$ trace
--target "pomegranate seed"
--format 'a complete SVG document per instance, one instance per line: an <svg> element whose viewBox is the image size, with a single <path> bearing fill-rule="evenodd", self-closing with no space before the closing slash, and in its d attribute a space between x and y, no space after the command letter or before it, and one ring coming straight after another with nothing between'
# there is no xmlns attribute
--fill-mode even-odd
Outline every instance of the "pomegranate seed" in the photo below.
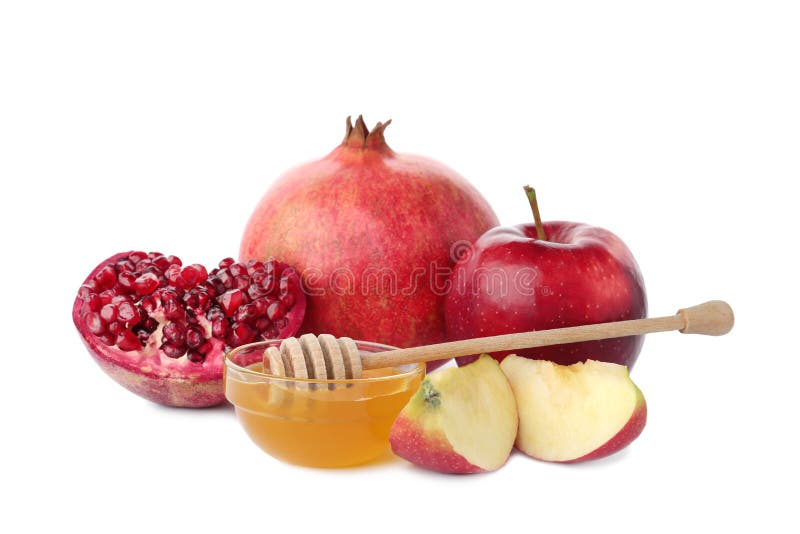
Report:
<svg viewBox="0 0 800 534"><path fill-rule="evenodd" d="M190 349L195 349L204 343L205 339L202 331L198 327L193 327L188 330L186 334L186 343Z"/></svg>
<svg viewBox="0 0 800 534"><path fill-rule="evenodd" d="M197 312L192 308L187 308L185 311L187 319L187 323L191 325L195 325L199 324L199 320L197 318Z"/></svg>
<svg viewBox="0 0 800 534"><path fill-rule="evenodd" d="M171 284L176 285L181 274L181 269L180 265L170 265L163 274Z"/></svg>
<svg viewBox="0 0 800 534"><path fill-rule="evenodd" d="M271 259L263 263L265 264L264 265L265 271L268 275L271 274L276 274L277 266L276 261L272 259Z"/></svg>
<svg viewBox="0 0 800 534"><path fill-rule="evenodd" d="M257 305L251 303L243 306L239 308L234 316L234 320L240 322L246 322L252 324L259 316L258 309ZM240 318L236 318L238 314Z"/></svg>
<svg viewBox="0 0 800 534"><path fill-rule="evenodd" d="M268 306L267 311L267 315L270 320L275 321L284 317L286 313L286 307L282 302L278 301L274 301Z"/></svg>
<svg viewBox="0 0 800 534"><path fill-rule="evenodd" d="M81 285L78 291L78 296L82 298L86 298L96 293L96 286L93 281L90 280L89 283Z"/></svg>
<svg viewBox="0 0 800 534"><path fill-rule="evenodd" d="M177 291L173 288L165 288L157 292L157 293L161 299L164 304L170 303L178 303L179 297Z"/></svg>
<svg viewBox="0 0 800 534"><path fill-rule="evenodd" d="M141 319L138 309L131 302L123 302L118 305L117 312L118 316L121 321L125 322L126 327L131 327L139 323Z"/></svg>
<svg viewBox="0 0 800 534"><path fill-rule="evenodd" d="M135 264L137 264L147 257L147 254L143 252L139 251L134 251L136 252L132 252L128 255L128 259L129 259Z"/></svg>
<svg viewBox="0 0 800 534"><path fill-rule="evenodd" d="M213 320L223 318L226 316L219 307L213 306L207 310L206 315L207 320Z"/></svg>
<svg viewBox="0 0 800 534"><path fill-rule="evenodd" d="M159 283L158 276L151 272L145 272L134 281L134 290L140 295L149 295L158 287Z"/></svg>
<svg viewBox="0 0 800 534"><path fill-rule="evenodd" d="M182 322L186 320L186 313L183 307L175 300L170 300L165 302L163 306L164 314L166 318L171 321L180 321Z"/></svg>
<svg viewBox="0 0 800 534"><path fill-rule="evenodd" d="M278 286L275 276L268 274L261 283L261 287L263 288L265 292L270 293L274 293Z"/></svg>
<svg viewBox="0 0 800 534"><path fill-rule="evenodd" d="M106 329L106 325L101 318L100 314L93 311L88 313L84 317L84 321L88 329L91 333L95 335L99 335L103 333Z"/></svg>
<svg viewBox="0 0 800 534"><path fill-rule="evenodd" d="M206 291L202 290L198 290L197 293L198 305L197 307L201 310L205 311L210 307L211 303L211 296Z"/></svg>
<svg viewBox="0 0 800 534"><path fill-rule="evenodd" d="M111 289L107 289L109 290L102 291L99 295L100 300L103 305L110 303L115 295L117 294Z"/></svg>
<svg viewBox="0 0 800 534"><path fill-rule="evenodd" d="M247 270L246 266L239 263L233 263L228 269L233 277L241 276L247 274Z"/></svg>
<svg viewBox="0 0 800 534"><path fill-rule="evenodd" d="M228 257L220 261L218 265L220 269L225 269L229 267L231 265L235 263L235 262L232 258Z"/></svg>
<svg viewBox="0 0 800 534"><path fill-rule="evenodd" d="M265 268L263 263L256 260L249 260L246 264L247 269L247 273L251 276L257 273L265 273Z"/></svg>
<svg viewBox="0 0 800 534"><path fill-rule="evenodd" d="M148 334L154 332L157 328L159 324L157 320L151 317L147 317L141 322L141 326Z"/></svg>
<svg viewBox="0 0 800 534"><path fill-rule="evenodd" d="M245 323L233 323L228 337L228 341L231 346L237 346L251 342L255 338L256 333L250 326Z"/></svg>
<svg viewBox="0 0 800 534"><path fill-rule="evenodd" d="M110 334L115 335L119 334L124 328L122 324L117 321L115 321L108 324L107 330Z"/></svg>
<svg viewBox="0 0 800 534"><path fill-rule="evenodd" d="M266 299L262 298L253 301L252 305L254 309L257 316L262 316L266 313L269 303Z"/></svg>
<svg viewBox="0 0 800 534"><path fill-rule="evenodd" d="M225 292L217 299L223 312L224 312L226 316L231 317L235 311L244 301L244 295L240 289L234 289Z"/></svg>
<svg viewBox="0 0 800 534"><path fill-rule="evenodd" d="M274 322L275 326L275 327L281 330L287 327L288 325L288 319L285 317Z"/></svg>
<svg viewBox="0 0 800 534"><path fill-rule="evenodd" d="M99 312L103 305L101 300L99 296L95 294L92 294L84 298L84 305L83 309L86 311Z"/></svg>
<svg viewBox="0 0 800 534"><path fill-rule="evenodd" d="M176 303L181 303L184 295L187 294L185 290L181 288L176 287L174 288L168 288L168 295L167 300L172 300Z"/></svg>
<svg viewBox="0 0 800 534"><path fill-rule="evenodd" d="M100 311L100 316L103 320L107 324L112 322L116 320L117 316L117 308L113 303L108 303L103 306Z"/></svg>
<svg viewBox="0 0 800 534"><path fill-rule="evenodd" d="M157 267L162 271L164 271L171 266L170 260L164 255L160 255L152 258L153 264Z"/></svg>
<svg viewBox="0 0 800 534"><path fill-rule="evenodd" d="M259 299L267 294L260 286L254 284L247 287L247 294L251 299L253 301L259 300Z"/></svg>
<svg viewBox="0 0 800 534"><path fill-rule="evenodd" d="M234 278L227 269L223 269L216 273L216 278L221 281L225 289L229 289L233 288L234 282Z"/></svg>
<svg viewBox="0 0 800 534"><path fill-rule="evenodd" d="M256 285L260 286L263 281L267 276L263 270L257 271L252 272L251 274L249 270L248 271L252 283Z"/></svg>
<svg viewBox="0 0 800 534"><path fill-rule="evenodd" d="M292 293L288 293L284 295L281 295L280 300L284 305L286 308L290 308L294 305L295 301L295 297Z"/></svg>
<svg viewBox="0 0 800 534"><path fill-rule="evenodd" d="M208 278L207 283L210 284L213 289L213 293L216 297L216 295L220 295L226 291L225 285L220 278L214 276Z"/></svg>
<svg viewBox="0 0 800 534"><path fill-rule="evenodd" d="M149 258L145 258L138 263L136 265L136 270L140 275L146 269L152 266L152 262Z"/></svg>
<svg viewBox="0 0 800 534"><path fill-rule="evenodd" d="M180 266L182 265L182 261L176 256L172 255L168 255L167 254L166 259L170 265L176 265Z"/></svg>
<svg viewBox="0 0 800 534"><path fill-rule="evenodd" d="M186 328L183 324L175 322L167 322L162 330L163 338L169 343L178 346L183 345L186 341Z"/></svg>
<svg viewBox="0 0 800 534"><path fill-rule="evenodd" d="M266 317L263 316L258 318L254 325L257 331L262 332L266 331L271 325L272 327L272 322Z"/></svg>
<svg viewBox="0 0 800 534"><path fill-rule="evenodd" d="M279 330L277 326L273 325L266 329L265 335L265 339L275 339L279 338L280 334Z"/></svg>
<svg viewBox="0 0 800 534"><path fill-rule="evenodd" d="M116 344L122 351L131 351L140 349L142 347L142 343L136 334L134 334L131 330L123 329L118 334L116 338Z"/></svg>
<svg viewBox="0 0 800 534"><path fill-rule="evenodd" d="M205 359L205 355L196 350L189 350L187 353L187 359L194 363L202 363Z"/></svg>
<svg viewBox="0 0 800 534"><path fill-rule="evenodd" d="M216 296L216 291L213 284L207 280L207 281L203 282L200 287L201 287L212 297Z"/></svg>
<svg viewBox="0 0 800 534"><path fill-rule="evenodd" d="M140 272L143 274L151 274L155 275L157 279L164 278L163 271L154 265L149 265Z"/></svg>
<svg viewBox="0 0 800 534"><path fill-rule="evenodd" d="M127 292L131 292L135 291L134 286L134 282L138 276L132 271L123 271L118 274L117 280L119 287L123 288Z"/></svg>
<svg viewBox="0 0 800 534"><path fill-rule="evenodd" d="M119 294L112 297L111 303L117 306L125 302L129 303L133 302L129 296L124 294Z"/></svg>
<svg viewBox="0 0 800 534"><path fill-rule="evenodd" d="M115 285L117 277L116 274L116 270L113 264L106 264L101 270L96 273L94 278L98 288L101 289L107 289L111 288Z"/></svg>
<svg viewBox="0 0 800 534"><path fill-rule="evenodd" d="M97 336L100 341L106 345L110 346L114 345L116 340L116 336L108 332L104 333Z"/></svg>
<svg viewBox="0 0 800 534"><path fill-rule="evenodd" d="M160 348L163 353L167 356L171 358L178 358L187 352L185 346L179 346L173 345L169 343L163 343Z"/></svg>
<svg viewBox="0 0 800 534"><path fill-rule="evenodd" d="M142 299L141 304L142 308L148 313L152 313L161 305L161 301L160 297L156 294L152 294L147 296Z"/></svg>
<svg viewBox="0 0 800 534"><path fill-rule="evenodd" d="M196 292L192 291L185 294L183 298L183 302L187 307L192 308L197 308L199 305L199 299Z"/></svg>
<svg viewBox="0 0 800 534"><path fill-rule="evenodd" d="M225 337L228 331L228 321L224 318L220 318L212 321L212 335L217 338L221 339Z"/></svg>
<svg viewBox="0 0 800 534"><path fill-rule="evenodd" d="M250 280L249 276L245 275L239 275L234 278L233 288L241 290L246 290L250 285Z"/></svg>
<svg viewBox="0 0 800 534"><path fill-rule="evenodd" d="M183 278L192 286L196 285L205 281L208 276L207 272L204 266L197 264L193 264L184 268L181 273Z"/></svg>
<svg viewBox="0 0 800 534"><path fill-rule="evenodd" d="M280 290L281 294L285 294L292 290L295 286L295 279L290 277L289 274L294 272L292 268L287 268L284 272L280 280Z"/></svg>
<svg viewBox="0 0 800 534"><path fill-rule="evenodd" d="M115 268L118 273L132 271L135 269L135 263L128 258L122 258L116 261Z"/></svg>

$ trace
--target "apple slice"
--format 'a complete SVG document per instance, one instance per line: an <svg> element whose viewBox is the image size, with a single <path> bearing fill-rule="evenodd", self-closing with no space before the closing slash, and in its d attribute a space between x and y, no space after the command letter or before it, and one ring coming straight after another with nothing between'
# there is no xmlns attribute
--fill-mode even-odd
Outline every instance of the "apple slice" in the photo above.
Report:
<svg viewBox="0 0 800 534"><path fill-rule="evenodd" d="M500 365L511 384L518 406L520 422L516 445L519 450L537 459L556 462L576 462L600 458L616 452L631 443L642 431L645 425L647 412L645 400L640 390L631 380L626 366L592 360L565 366L542 360L535 360L510 354Z"/></svg>
<svg viewBox="0 0 800 534"><path fill-rule="evenodd" d="M518 427L518 414L513 392L497 361L484 354L476 361L466 366L443 369L426 377L418 390L396 419L391 430L389 440L394 453L419 466L444 473L472 473L496 470L506 462L513 447Z"/></svg>

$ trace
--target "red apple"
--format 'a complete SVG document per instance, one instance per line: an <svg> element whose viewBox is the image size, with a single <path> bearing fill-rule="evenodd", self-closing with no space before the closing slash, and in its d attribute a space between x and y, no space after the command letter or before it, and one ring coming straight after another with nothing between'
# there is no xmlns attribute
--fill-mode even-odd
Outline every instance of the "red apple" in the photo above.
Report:
<svg viewBox="0 0 800 534"><path fill-rule="evenodd" d="M643 279L635 259L623 241L608 230L579 223L558 221L542 223L543 239L536 224L524 224L512 227L498 227L485 232L456 265L450 279L451 286L445 301L445 318L448 337L453 340L641 318L646 317L647 307ZM567 365L591 358L632 367L641 349L643 336L559 345L515 351L518 355ZM458 358L459 366L473 361L477 356ZM492 354L500 362L509 352L503 352ZM538 219L534 196L530 202Z"/></svg>

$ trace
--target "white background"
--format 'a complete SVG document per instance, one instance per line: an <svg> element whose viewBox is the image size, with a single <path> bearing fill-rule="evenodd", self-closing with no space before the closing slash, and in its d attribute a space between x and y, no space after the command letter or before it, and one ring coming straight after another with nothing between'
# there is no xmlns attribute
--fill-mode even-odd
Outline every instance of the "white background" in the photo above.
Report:
<svg viewBox="0 0 800 534"><path fill-rule="evenodd" d="M638 532L737 528L770 532L796 530L798 389L796 223L800 136L800 18L793 2L552 2L547 5L343 2L315 5L302 2L158 2L4 2L0 8L0 168L3 256L0 312L3 338L0 530L5 532L95 530L129 532L195 531L417 531ZM506 225L531 218L521 187L529 181L538 188L543 218L587 221L616 231L635 253L647 283L651 316L713 298L727 299L737 312L737 326L727 338L703 338L660 333L648 339L633 376L649 400L649 425L632 447L606 460L570 467L541 463L517 454L497 473L468 477L433 475L396 460L364 468L329 471L286 466L261 453L242 432L229 408L193 412L159 407L130 394L106 377L87 355L69 318L75 291L92 266L116 251L136 248L163 250L206 265L238 252L240 234L251 210L272 179L294 164L325 155L340 141L346 115L363 113L370 125L392 117L387 139L394 150L429 155L457 169L481 190Z"/></svg>

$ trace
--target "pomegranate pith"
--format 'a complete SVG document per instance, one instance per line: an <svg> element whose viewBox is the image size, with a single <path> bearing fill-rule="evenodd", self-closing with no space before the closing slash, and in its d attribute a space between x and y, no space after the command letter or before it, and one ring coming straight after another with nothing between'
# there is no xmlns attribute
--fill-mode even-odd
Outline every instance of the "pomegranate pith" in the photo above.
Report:
<svg viewBox="0 0 800 534"><path fill-rule="evenodd" d="M293 335L299 330L305 311L306 300L295 270L283 263L273 260L237 263L231 258L224 259L210 273L201 265L183 266L179 257L134 251L115 255L98 265L80 287L73 308L73 321L90 353L105 371L127 389L161 404L190 407L212 406L224 402L222 375L224 353L232 348L257 340L281 338ZM284 314L267 313L276 306L281 306Z"/></svg>

